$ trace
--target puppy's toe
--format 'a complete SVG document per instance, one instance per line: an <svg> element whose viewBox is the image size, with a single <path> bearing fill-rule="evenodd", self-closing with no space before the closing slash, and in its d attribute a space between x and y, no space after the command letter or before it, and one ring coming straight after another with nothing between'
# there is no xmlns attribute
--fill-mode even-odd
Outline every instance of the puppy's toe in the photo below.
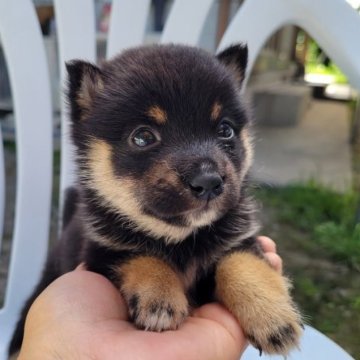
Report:
<svg viewBox="0 0 360 360"><path fill-rule="evenodd" d="M269 354L279 354L286 355L295 347L299 347L299 341L302 331L301 324L295 323L290 323L270 329L267 329L267 335L264 336L263 331L261 334L255 329L250 333L247 334L247 337L254 347L258 349L262 354L262 350L263 351Z"/></svg>
<svg viewBox="0 0 360 360"><path fill-rule="evenodd" d="M291 349L299 345L299 339L302 333L301 317L289 294L290 282L271 268L265 261L248 253L235 253L224 258L218 267L216 277L216 292L218 298L237 318L249 340L256 348L269 354L288 354Z"/></svg>
<svg viewBox="0 0 360 360"><path fill-rule="evenodd" d="M184 291L184 287L178 275L168 264L161 260L150 256L140 256L130 260L121 266L119 270L121 277L121 283L120 290L128 305L130 315L137 327L148 330L156 331L160 331L176 329L182 322L188 313L188 302Z"/></svg>
<svg viewBox="0 0 360 360"><path fill-rule="evenodd" d="M188 314L188 303L184 294L179 294L174 298L169 299L159 298L148 298L145 296L133 295L129 302L129 312L136 326L139 328L152 331L157 331L174 330L178 328L184 320Z"/></svg>

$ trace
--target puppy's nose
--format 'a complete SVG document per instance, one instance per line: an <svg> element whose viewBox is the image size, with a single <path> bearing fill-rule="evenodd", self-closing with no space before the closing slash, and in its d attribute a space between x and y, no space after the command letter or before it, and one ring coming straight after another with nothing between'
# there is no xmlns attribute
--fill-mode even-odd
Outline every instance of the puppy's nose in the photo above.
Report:
<svg viewBox="0 0 360 360"><path fill-rule="evenodd" d="M220 195L223 191L223 180L219 174L215 172L206 173L201 173L196 175L190 179L189 184L191 190L194 196L197 198L205 200L210 200Z"/></svg>

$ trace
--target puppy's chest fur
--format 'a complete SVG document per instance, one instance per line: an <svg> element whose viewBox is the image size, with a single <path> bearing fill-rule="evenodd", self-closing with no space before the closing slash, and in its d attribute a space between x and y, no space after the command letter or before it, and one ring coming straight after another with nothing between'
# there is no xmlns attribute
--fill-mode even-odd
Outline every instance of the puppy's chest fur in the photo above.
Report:
<svg viewBox="0 0 360 360"><path fill-rule="evenodd" d="M130 222L104 206L98 205L95 212L94 199L87 199L87 203L82 203L81 219L85 241L82 261L86 263L89 270L101 273L115 282L121 281L117 269L119 264L128 262L137 257L144 255L160 259L169 264L178 275L189 298L194 306L213 300L215 266L223 256L236 250L245 251L249 250L261 256L261 252L253 236L258 231L258 224L255 217L255 207L251 198L243 195L237 207L231 210L223 217L212 225L201 228L191 234L185 239L176 243L169 243L164 239L157 239L134 229Z"/></svg>

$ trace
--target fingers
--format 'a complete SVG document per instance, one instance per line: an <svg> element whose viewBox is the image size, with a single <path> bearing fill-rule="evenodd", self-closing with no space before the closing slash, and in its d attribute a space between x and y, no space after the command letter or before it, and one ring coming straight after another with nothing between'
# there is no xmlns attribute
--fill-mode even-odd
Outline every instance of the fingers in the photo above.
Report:
<svg viewBox="0 0 360 360"><path fill-rule="evenodd" d="M197 342L197 349L192 349L195 351L189 351L186 357L188 360L197 359L224 359L222 360L238 359L245 350L247 346L247 341L242 330L233 315L222 306L214 303L205 305L195 310L192 316L178 331L181 333L186 333L188 337L193 339L191 343Z"/></svg>
<svg viewBox="0 0 360 360"><path fill-rule="evenodd" d="M282 260L280 256L278 254L272 253L265 253L265 256L268 260L272 266L277 272L282 273L282 268L283 268L282 264Z"/></svg>
<svg viewBox="0 0 360 360"><path fill-rule="evenodd" d="M225 308L218 304L207 304L195 310L192 316L188 317L182 325L175 331L167 331L159 333L150 331L132 330L120 332L112 336L110 346L106 346L111 349L112 354L123 354L125 358L150 359L195 360L199 359L214 360L238 360L247 346L247 342L243 333L239 325L235 319ZM130 357L125 355L130 353Z"/></svg>
<svg viewBox="0 0 360 360"><path fill-rule="evenodd" d="M280 273L282 273L282 269L283 265L281 257L276 253L276 245L274 241L268 237L264 236L260 236L256 239L259 241L264 252L264 254L267 259L273 267L274 269Z"/></svg>
<svg viewBox="0 0 360 360"><path fill-rule="evenodd" d="M234 316L224 308L218 304L212 303L214 304L208 304L203 306L199 308L194 311L193 316L198 318L211 320L214 321L223 327L232 337L237 344L242 344L244 335L240 328L238 323Z"/></svg>
<svg viewBox="0 0 360 360"><path fill-rule="evenodd" d="M260 242L261 246L265 253L269 252L276 253L276 245L274 241L270 238L266 236L258 236L257 240Z"/></svg>

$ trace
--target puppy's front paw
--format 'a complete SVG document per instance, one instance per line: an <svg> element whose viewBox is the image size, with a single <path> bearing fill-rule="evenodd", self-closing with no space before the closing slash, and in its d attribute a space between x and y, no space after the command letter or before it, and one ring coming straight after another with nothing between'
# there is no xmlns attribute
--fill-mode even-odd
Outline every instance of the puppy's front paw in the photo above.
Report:
<svg viewBox="0 0 360 360"><path fill-rule="evenodd" d="M289 294L289 285L287 279L276 272L263 260L249 253L235 253L226 257L219 263L216 274L216 293L218 298L237 318L250 342L261 352L286 355L290 350L299 345L299 340L302 333L302 326L300 314L293 303Z"/></svg>
<svg viewBox="0 0 360 360"><path fill-rule="evenodd" d="M132 295L130 298L128 303L130 315L137 327L152 331L157 331L174 330L179 327L188 314L188 304L185 295L181 293L173 294L174 296L170 298L164 298L161 294L151 293L153 294Z"/></svg>
<svg viewBox="0 0 360 360"><path fill-rule="evenodd" d="M269 354L280 354L284 355L288 354L290 350L299 345L299 340L302 333L302 325L300 316L296 308L292 306L291 302L287 301L278 301L275 303L268 303L267 307L262 304L254 303L254 307L259 306L258 310L254 308L249 310L251 315L246 317L246 320L240 319L244 332L251 343L255 347L261 352L263 351Z"/></svg>
<svg viewBox="0 0 360 360"><path fill-rule="evenodd" d="M184 292L184 288L179 278L172 268L164 262L158 259L147 256L143 256L133 259L122 265L120 268L121 283L120 288L122 294L127 302L130 316L137 327L147 330L156 331L173 330L178 328L188 314L188 302Z"/></svg>

